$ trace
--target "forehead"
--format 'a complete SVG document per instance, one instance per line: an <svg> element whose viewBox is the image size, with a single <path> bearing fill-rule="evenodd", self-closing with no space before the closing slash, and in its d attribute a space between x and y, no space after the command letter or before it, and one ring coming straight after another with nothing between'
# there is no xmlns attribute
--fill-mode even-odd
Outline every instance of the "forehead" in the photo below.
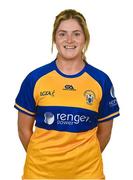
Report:
<svg viewBox="0 0 133 180"><path fill-rule="evenodd" d="M80 25L77 20L73 19L69 19L67 20L62 20L61 23L60 23L58 28L57 31L62 30L69 31L73 31L78 30L82 31L82 27Z"/></svg>

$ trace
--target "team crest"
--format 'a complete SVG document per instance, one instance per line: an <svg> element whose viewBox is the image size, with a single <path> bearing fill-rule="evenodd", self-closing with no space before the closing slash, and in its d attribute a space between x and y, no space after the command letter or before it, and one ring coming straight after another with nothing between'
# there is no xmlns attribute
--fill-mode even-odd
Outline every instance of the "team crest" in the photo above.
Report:
<svg viewBox="0 0 133 180"><path fill-rule="evenodd" d="M85 98L86 96L86 103L90 105L92 105L94 101L95 97L95 93L91 90L86 90L84 93Z"/></svg>

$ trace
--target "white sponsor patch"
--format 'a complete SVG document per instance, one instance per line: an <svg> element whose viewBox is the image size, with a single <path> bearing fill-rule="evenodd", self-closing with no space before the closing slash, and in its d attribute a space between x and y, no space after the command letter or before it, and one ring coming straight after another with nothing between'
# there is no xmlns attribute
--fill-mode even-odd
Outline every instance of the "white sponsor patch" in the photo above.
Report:
<svg viewBox="0 0 133 180"><path fill-rule="evenodd" d="M84 122L88 122L88 120L90 124L91 121L89 116L88 116L76 114L77 115L69 114L62 113L58 113L56 114L57 124L65 124L69 125L78 124ZM55 120L55 118L54 114L50 112L46 112L44 115L44 122L49 125L53 124Z"/></svg>

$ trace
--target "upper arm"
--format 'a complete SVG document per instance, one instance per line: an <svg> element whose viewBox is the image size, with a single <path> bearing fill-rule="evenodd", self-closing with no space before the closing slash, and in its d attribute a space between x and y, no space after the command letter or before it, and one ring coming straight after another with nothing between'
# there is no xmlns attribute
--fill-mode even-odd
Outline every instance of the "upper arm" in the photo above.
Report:
<svg viewBox="0 0 133 180"><path fill-rule="evenodd" d="M28 115L19 111L18 112L18 129L21 130L28 130L32 131L35 119L35 117L33 116Z"/></svg>
<svg viewBox="0 0 133 180"><path fill-rule="evenodd" d="M119 116L119 106L116 98L114 92L114 88L112 83L109 77L107 75L106 78L104 81L104 82L101 87L102 87L102 97L99 105L98 114L98 121L99 123L103 122L102 123L107 121L110 120L114 119L115 117ZM111 126L111 122L107 122L106 124L110 124ZM102 124L101 126L103 126Z"/></svg>
<svg viewBox="0 0 133 180"><path fill-rule="evenodd" d="M30 73L23 81L21 85L20 89L15 101L15 105L14 107L18 110L30 116L35 116L36 112L36 103L34 97L34 88L35 82L34 84L33 79ZM22 114L21 112L20 114Z"/></svg>
<svg viewBox="0 0 133 180"><path fill-rule="evenodd" d="M108 120L110 121L103 122L98 124L98 133L102 133L106 134L111 135L111 133L113 125L113 120Z"/></svg>

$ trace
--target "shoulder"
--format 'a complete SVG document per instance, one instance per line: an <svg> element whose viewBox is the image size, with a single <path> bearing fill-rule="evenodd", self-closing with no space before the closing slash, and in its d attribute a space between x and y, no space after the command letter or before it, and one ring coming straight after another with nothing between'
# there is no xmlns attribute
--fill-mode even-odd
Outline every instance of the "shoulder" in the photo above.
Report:
<svg viewBox="0 0 133 180"><path fill-rule="evenodd" d="M53 61L51 62L46 64L33 70L27 75L25 79L27 79L29 81L34 83L40 78L53 70Z"/></svg>
<svg viewBox="0 0 133 180"><path fill-rule="evenodd" d="M51 61L51 62L44 65L33 70L26 76L22 82L21 86L27 88L27 87L31 89L34 89L35 85L39 79L43 76L44 76L54 70L54 61Z"/></svg>
<svg viewBox="0 0 133 180"><path fill-rule="evenodd" d="M105 72L89 64L87 64L87 73L88 73L93 76L103 78L107 78L108 76Z"/></svg>
<svg viewBox="0 0 133 180"><path fill-rule="evenodd" d="M86 72L99 83L101 87L105 86L106 83L111 82L110 77L103 71L89 64L87 64L87 67Z"/></svg>
<svg viewBox="0 0 133 180"><path fill-rule="evenodd" d="M42 76L52 71L53 69L53 61L51 62L46 64L42 66L35 69L28 74L28 76L35 77L33 78L37 77Z"/></svg>

